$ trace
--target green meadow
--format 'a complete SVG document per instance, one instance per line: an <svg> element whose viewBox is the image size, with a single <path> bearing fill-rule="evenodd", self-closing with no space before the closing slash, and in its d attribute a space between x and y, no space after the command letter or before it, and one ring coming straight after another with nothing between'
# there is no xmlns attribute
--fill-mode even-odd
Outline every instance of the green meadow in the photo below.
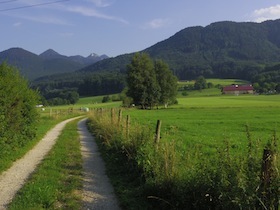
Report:
<svg viewBox="0 0 280 210"><path fill-rule="evenodd" d="M167 141L174 140L184 146L180 148L188 147L191 148L195 146L200 147L204 150L214 152L217 146L224 144L224 141L228 141L232 145L233 151L238 151L246 149L247 144L246 129L247 124L254 140L264 143L273 135L274 131L279 131L280 119L280 97L276 95L274 96L253 96L245 95L243 96L228 96L206 97L190 97L178 99L179 104L166 109L150 110L126 110L124 113L131 116L131 121L147 125L150 128L155 128L157 120L162 120L162 129L161 134L163 139Z"/></svg>
<svg viewBox="0 0 280 210"><path fill-rule="evenodd" d="M273 189L279 189L280 183L278 172L279 162L275 157L270 170L274 174L271 178L271 188L267 189L263 188L261 176L262 172L262 158L264 149L268 148L272 151L279 151L278 141L280 120L280 95L245 95L233 96L217 94L210 94L214 89L200 91L201 96L191 94L185 97L178 97L178 104L165 108L161 107L150 110L143 110L135 108L122 109L122 126L114 123L110 116L113 112L108 109L101 114L97 112L91 117L90 126L98 138L107 164L108 170L121 204L126 209L137 209L141 206L150 209L183 209L187 206L191 206L190 209L210 209L211 205L215 209L257 209L261 207L269 209L280 192ZM156 123L160 119L162 123L159 143L155 144ZM124 132L127 127L125 116L129 116L130 122L129 135ZM260 196L270 192L272 193L269 200ZM276 157L280 153L276 152L272 155Z"/></svg>

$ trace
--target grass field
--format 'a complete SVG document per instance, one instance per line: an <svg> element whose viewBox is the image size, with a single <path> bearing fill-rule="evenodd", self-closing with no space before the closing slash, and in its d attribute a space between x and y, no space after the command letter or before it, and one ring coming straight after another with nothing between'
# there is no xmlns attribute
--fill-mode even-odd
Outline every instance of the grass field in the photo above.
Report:
<svg viewBox="0 0 280 210"><path fill-rule="evenodd" d="M248 125L254 140L261 140L264 144L270 138L275 130L279 133L280 117L280 96L253 96L246 95L242 96L228 96L206 97L196 97L178 98L179 104L166 109L152 110L139 110L135 109L125 111L124 114L131 116L131 120L146 125L151 128L155 128L157 120L162 120L162 138L166 136L169 140L173 139L182 143L183 147L200 147L204 149L202 150L215 152L217 146L224 144L225 140L230 142L234 151L243 151L246 147L248 143L246 139L245 125Z"/></svg>
<svg viewBox="0 0 280 210"><path fill-rule="evenodd" d="M271 170L274 174L271 178L272 195L269 201L262 197L268 190L264 189L260 175L264 173L262 169L262 160L264 148L268 148L278 156L279 146L274 141L279 136L280 112L280 95L252 95L226 96L221 94L208 96L190 96L178 98L178 105L174 105L166 109L162 108L150 110L142 110L135 108L123 110L123 116L130 115L130 125L129 135L121 133L124 129L115 128L108 110L107 120L105 113L99 120L100 114L96 114L92 119L92 127L100 138L100 145L108 145L104 152L108 160L108 166L113 183L121 200L121 204L128 209L137 209L146 205L151 209L183 209L187 206L191 206L190 209L209 209L214 206L214 209L260 209L258 208L271 209L272 202L278 202L280 181L278 172L279 162L276 158L272 158ZM162 120L160 143L156 144L154 139L157 120ZM271 147L267 145L268 141L272 142ZM120 128L127 128L125 124ZM133 172L133 165L136 169Z"/></svg>

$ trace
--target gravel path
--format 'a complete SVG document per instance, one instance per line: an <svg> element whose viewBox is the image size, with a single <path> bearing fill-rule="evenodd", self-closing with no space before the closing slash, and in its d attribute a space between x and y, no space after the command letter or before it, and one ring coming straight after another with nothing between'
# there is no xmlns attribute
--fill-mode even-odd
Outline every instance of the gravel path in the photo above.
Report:
<svg viewBox="0 0 280 210"><path fill-rule="evenodd" d="M67 123L81 117L77 117L70 119L66 120L58 124L46 134L46 136L31 150L22 158L18 160L13 164L11 168L4 172L0 176L0 210L6 209L8 204L11 202L14 196L17 192L24 184L30 175L35 169L37 165L41 162L44 157L50 150L55 143L57 138Z"/></svg>
<svg viewBox="0 0 280 210"><path fill-rule="evenodd" d="M82 119L84 120L79 121L78 126L79 134L80 132L81 149L84 163L83 164L84 171L83 174L84 179L83 180L83 200L84 204L83 208L87 210L118 210L120 209L112 187L107 176L105 172L105 166L93 137L88 131L86 127L86 119Z"/></svg>

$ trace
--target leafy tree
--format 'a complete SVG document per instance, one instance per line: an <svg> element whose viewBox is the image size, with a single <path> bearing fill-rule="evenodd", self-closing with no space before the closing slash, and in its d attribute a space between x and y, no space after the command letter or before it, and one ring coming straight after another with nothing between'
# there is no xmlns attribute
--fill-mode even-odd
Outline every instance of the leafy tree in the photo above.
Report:
<svg viewBox="0 0 280 210"><path fill-rule="evenodd" d="M127 96L132 97L136 105L141 105L143 109L149 106L151 107L158 102L160 95L160 88L157 82L156 74L154 68L153 62L148 55L144 53L140 54L141 53L136 53L131 62L127 67L127 83L128 87Z"/></svg>
<svg viewBox="0 0 280 210"><path fill-rule="evenodd" d="M159 84L160 88L160 97L159 102L167 107L168 105L169 104L174 102L176 98L177 92L177 77L175 77L169 69L168 65L161 60L159 60L155 62L155 71L157 76L157 80Z"/></svg>
<svg viewBox="0 0 280 210"><path fill-rule="evenodd" d="M127 81L128 87L127 96L131 97L136 105L141 105L143 109L146 105L151 107L157 104L165 104L166 107L171 103L175 102L175 98L177 93L177 79L172 73L169 69L168 65L161 60L158 60L154 62L152 60L147 54L143 53L141 54L137 53L132 59L131 64L128 65L127 75Z"/></svg>
<svg viewBox="0 0 280 210"><path fill-rule="evenodd" d="M199 76L196 80L194 85L194 89L199 90L206 89L207 88L207 84L206 80L203 76Z"/></svg>
<svg viewBox="0 0 280 210"><path fill-rule="evenodd" d="M7 150L11 150L24 145L31 139L35 136L36 127L36 123L38 119L38 114L36 110L36 105L39 100L39 96L38 93L30 89L28 84L26 80L21 77L16 69L10 66L5 63L0 65L0 149L0 158L3 151Z"/></svg>

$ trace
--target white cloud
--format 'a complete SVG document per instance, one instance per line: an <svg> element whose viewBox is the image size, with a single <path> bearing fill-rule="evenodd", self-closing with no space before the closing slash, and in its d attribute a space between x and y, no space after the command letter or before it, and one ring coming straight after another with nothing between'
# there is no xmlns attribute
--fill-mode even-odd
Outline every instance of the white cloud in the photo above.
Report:
<svg viewBox="0 0 280 210"><path fill-rule="evenodd" d="M70 24L63 20L56 17L46 16L33 16L15 15L17 16L13 16L15 17L31 21L35 22L48 24L63 25L70 25Z"/></svg>
<svg viewBox="0 0 280 210"><path fill-rule="evenodd" d="M262 8L254 11L252 15L253 21L258 22L262 22L268 20L272 20L280 18L280 5L276 5L271 7L266 8Z"/></svg>
<svg viewBox="0 0 280 210"><path fill-rule="evenodd" d="M14 27L18 27L22 25L22 23L21 22L17 22L13 24Z"/></svg>
<svg viewBox="0 0 280 210"><path fill-rule="evenodd" d="M88 0L93 3L98 7L107 7L111 5L112 4L105 0Z"/></svg>
<svg viewBox="0 0 280 210"><path fill-rule="evenodd" d="M93 17L95 17L103 19L112 20L120 22L127 24L129 22L121 18L107 15L101 13L94 9L84 7L80 6L76 6L74 7L68 7L67 11L68 10L70 12L74 12L84 16Z"/></svg>
<svg viewBox="0 0 280 210"><path fill-rule="evenodd" d="M159 19L154 19L149 22L145 24L144 29L153 28L151 29L156 29L164 27L170 24L170 20L169 19L165 19L157 18Z"/></svg>

